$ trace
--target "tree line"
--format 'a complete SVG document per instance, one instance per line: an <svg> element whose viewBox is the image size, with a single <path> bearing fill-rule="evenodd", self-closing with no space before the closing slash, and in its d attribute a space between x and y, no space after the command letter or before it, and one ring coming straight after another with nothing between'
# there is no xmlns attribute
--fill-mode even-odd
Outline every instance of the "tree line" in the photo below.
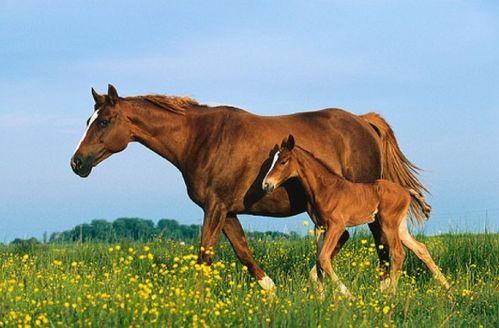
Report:
<svg viewBox="0 0 499 328"><path fill-rule="evenodd" d="M52 243L79 242L83 243L90 242L107 242L111 243L118 242L125 240L136 241L150 241L156 238L189 241L195 240L200 238L202 226L194 224L189 225L179 224L175 219L161 219L156 224L151 220L139 218L119 218L112 222L106 220L100 219L93 220L89 223L80 224L71 229L60 232L55 232L51 234L47 242ZM280 237L288 239L293 238L301 238L296 232L286 233L274 231L267 231L265 232L255 231L246 233L249 239L264 239L262 238L274 239ZM38 243L39 241L34 238L24 240L18 238L11 243L15 244L26 243Z"/></svg>

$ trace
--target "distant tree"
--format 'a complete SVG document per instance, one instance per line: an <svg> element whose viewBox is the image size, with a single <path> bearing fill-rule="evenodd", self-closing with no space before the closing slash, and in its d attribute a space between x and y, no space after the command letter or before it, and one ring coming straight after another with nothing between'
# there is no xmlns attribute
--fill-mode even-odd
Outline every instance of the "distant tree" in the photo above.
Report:
<svg viewBox="0 0 499 328"><path fill-rule="evenodd" d="M117 238L123 239L140 240L150 240L154 236L156 231L154 225L154 223L150 220L146 220L138 218L119 218L112 223L113 229L115 234Z"/></svg>
<svg viewBox="0 0 499 328"><path fill-rule="evenodd" d="M41 243L35 237L31 237L33 238L25 239L17 238L12 241L11 244L16 245L37 245Z"/></svg>
<svg viewBox="0 0 499 328"><path fill-rule="evenodd" d="M201 230L202 226L194 224L188 225L179 224L176 220L170 219L161 219L155 226L153 221L139 218L119 218L111 223L102 219L98 219L92 220L90 224L86 223L78 225L71 229L61 232L57 232L50 234L49 243L59 242L89 242L93 241L108 242L117 242L121 240L134 240L149 241L153 238L158 236L164 239L185 240L183 241L192 240L200 238ZM283 238L290 239L301 238L295 231L289 234L275 231L260 232L256 231L247 233L248 238L253 239L270 239Z"/></svg>
<svg viewBox="0 0 499 328"><path fill-rule="evenodd" d="M85 223L75 227L70 234L70 240L74 242L86 242L90 241L94 239L94 230L92 226L89 224Z"/></svg>
<svg viewBox="0 0 499 328"><path fill-rule="evenodd" d="M90 224L92 228L92 232L93 234L92 236L94 240L103 241L111 241L116 238L115 237L113 226L111 223L105 220L101 219L95 219L97 220L92 220Z"/></svg>
<svg viewBox="0 0 499 328"><path fill-rule="evenodd" d="M178 239L182 233L179 231L183 229L184 228L179 225L177 221L172 219L162 219L158 221L157 226L158 233L163 237L165 238Z"/></svg>

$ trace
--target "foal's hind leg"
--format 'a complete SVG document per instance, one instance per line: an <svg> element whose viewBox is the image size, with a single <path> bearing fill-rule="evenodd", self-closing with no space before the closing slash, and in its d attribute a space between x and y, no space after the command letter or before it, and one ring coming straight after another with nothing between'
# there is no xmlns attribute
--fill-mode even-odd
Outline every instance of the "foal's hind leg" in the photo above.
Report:
<svg viewBox="0 0 499 328"><path fill-rule="evenodd" d="M405 257L405 253L396 227L389 227L385 229L386 236L391 249L391 254L392 262L391 260L390 283L389 288L390 292L395 293L397 287L398 281L402 267Z"/></svg>
<svg viewBox="0 0 499 328"><path fill-rule="evenodd" d="M412 250L416 254L420 260L424 262L425 264L433 274L434 276L441 285L448 290L451 288L445 277L440 270L431 257L425 245L415 240L413 236L408 232L406 219L404 219L401 224L399 228L399 234L401 239L405 246Z"/></svg>

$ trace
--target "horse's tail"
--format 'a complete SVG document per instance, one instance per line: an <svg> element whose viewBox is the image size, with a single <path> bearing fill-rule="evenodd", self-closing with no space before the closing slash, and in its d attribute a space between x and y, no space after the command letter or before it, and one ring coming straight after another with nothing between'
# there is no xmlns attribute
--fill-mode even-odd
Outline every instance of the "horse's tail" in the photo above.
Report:
<svg viewBox="0 0 499 328"><path fill-rule="evenodd" d="M377 113L371 112L360 116L372 126L380 138L382 170L382 178L392 181L399 184L405 188L412 189L422 197L422 192L429 192L425 186L419 181L417 176L421 168L419 168L408 160L402 152L399 147L393 131L387 122ZM419 224L423 223L427 217L427 207L430 207L426 202L422 203L413 197L411 203L409 212L411 219Z"/></svg>
<svg viewBox="0 0 499 328"><path fill-rule="evenodd" d="M426 200L423 195L419 192L411 188L407 188L406 190L410 193L411 197L417 202L426 219L428 219L430 215L432 208L426 201Z"/></svg>

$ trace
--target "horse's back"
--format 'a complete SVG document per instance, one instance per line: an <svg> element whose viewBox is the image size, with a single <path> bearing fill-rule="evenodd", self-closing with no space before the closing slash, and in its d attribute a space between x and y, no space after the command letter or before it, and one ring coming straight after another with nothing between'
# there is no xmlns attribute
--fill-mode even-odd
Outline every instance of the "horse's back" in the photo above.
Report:
<svg viewBox="0 0 499 328"><path fill-rule="evenodd" d="M194 166L192 181L197 180L195 188L199 189L199 194L209 192L206 186L228 202L227 207L236 212L259 214L290 215L304 211L304 200L303 191L292 187L287 192L280 188L272 196L264 196L261 187L261 180L270 166L273 147L290 134L295 137L297 144L310 151L332 171L351 180L367 182L373 181L381 176L380 146L377 142L377 137L373 129L358 116L339 109L330 109L276 116L261 116L244 111L220 107L215 110L207 109L201 115L206 116L195 125L198 133L190 147L196 150L192 162Z"/></svg>

